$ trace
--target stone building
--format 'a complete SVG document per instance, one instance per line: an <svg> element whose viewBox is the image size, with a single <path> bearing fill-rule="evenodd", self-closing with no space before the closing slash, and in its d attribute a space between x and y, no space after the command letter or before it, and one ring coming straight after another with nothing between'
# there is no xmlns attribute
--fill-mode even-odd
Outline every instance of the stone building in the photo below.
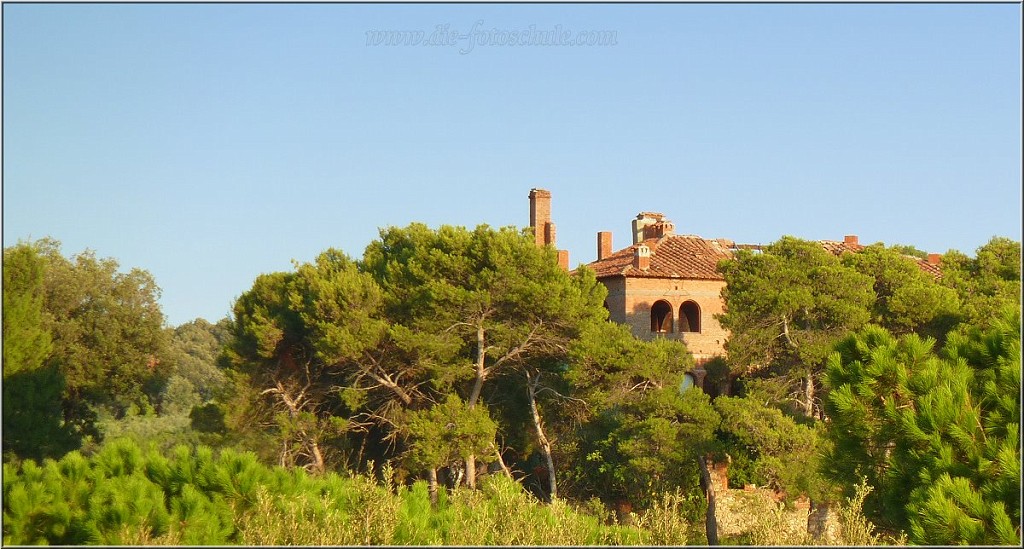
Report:
<svg viewBox="0 0 1024 549"><path fill-rule="evenodd" d="M662 213L640 212L632 222L630 246L614 251L611 231L597 232L597 260L587 264L609 291L605 306L609 311L611 320L628 325L635 337L648 340L660 337L679 338L685 343L699 365L725 353L724 344L729 334L719 323L716 317L724 308L721 292L726 282L717 269L719 261L732 258L738 249L760 249L759 245L738 244L728 239L707 239L696 235L676 234L674 226ZM550 213L551 192L533 188L530 193L530 226L534 228L537 245L555 245L555 232ZM820 244L827 251L837 256L863 249L856 235L846 235L842 241L820 240ZM929 254L927 259L913 258L922 270L934 276L941 276L938 254ZM568 251L560 250L559 263L568 270Z"/></svg>
<svg viewBox="0 0 1024 549"><path fill-rule="evenodd" d="M673 337L682 339L699 363L724 353L724 344L728 334L714 316L723 312L721 294L726 282L717 269L718 262L732 257L736 245L725 239L712 240L693 235L675 234L673 225L662 213L642 212L633 220L630 246L613 252L612 232L600 232L597 237L598 259L588 265L608 289L607 307L612 320L628 325L635 336L642 339Z"/></svg>
<svg viewBox="0 0 1024 549"><path fill-rule="evenodd" d="M671 222L662 213L642 212L632 223L632 243L629 247L613 252L611 231L598 233L598 260L587 265L596 272L597 278L610 291L604 306L610 311L610 319L629 326L637 338L673 337L682 339L699 364L724 353L724 343L728 334L720 325L714 315L722 312L721 291L725 284L724 279L717 271L718 261L732 257L735 244L725 239L711 240L692 235L677 235ZM551 192L535 188L530 191L530 222L538 246L555 245L555 226L551 219ZM559 264L568 270L569 260L568 251L558 250ZM702 379L693 379L699 385Z"/></svg>

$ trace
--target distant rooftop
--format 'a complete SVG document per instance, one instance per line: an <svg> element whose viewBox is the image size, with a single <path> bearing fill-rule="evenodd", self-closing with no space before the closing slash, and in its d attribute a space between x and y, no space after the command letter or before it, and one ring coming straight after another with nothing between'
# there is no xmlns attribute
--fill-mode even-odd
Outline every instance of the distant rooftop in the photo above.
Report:
<svg viewBox="0 0 1024 549"><path fill-rule="evenodd" d="M706 239L696 235L665 234L656 238L648 238L587 265L601 278L618 276L648 278L672 278L706 280L725 280L717 268L719 261L733 258L736 250L761 250L762 246L758 244L739 244L727 239ZM837 256L847 253L855 253L864 249L855 235L847 235L843 241L825 240L818 241L824 250ZM925 272L937 278L942 276L938 254L930 254L928 260L908 255ZM641 246L646 246L650 251L649 267L645 269L638 268L634 260Z"/></svg>

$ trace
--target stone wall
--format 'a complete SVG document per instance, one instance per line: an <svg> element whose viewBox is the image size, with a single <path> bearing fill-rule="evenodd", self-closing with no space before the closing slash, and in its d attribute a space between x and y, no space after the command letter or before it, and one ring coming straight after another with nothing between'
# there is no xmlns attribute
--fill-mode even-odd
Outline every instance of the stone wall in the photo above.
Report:
<svg viewBox="0 0 1024 549"><path fill-rule="evenodd" d="M743 489L728 489L716 492L717 505L716 512L719 538L735 538L748 537L747 542L753 543L757 542L788 545L812 543L807 533L809 502L805 497L799 499L788 510L778 494L766 488L757 488L749 486ZM829 514L822 537L812 541L816 545L829 545L842 544L838 522L834 512Z"/></svg>

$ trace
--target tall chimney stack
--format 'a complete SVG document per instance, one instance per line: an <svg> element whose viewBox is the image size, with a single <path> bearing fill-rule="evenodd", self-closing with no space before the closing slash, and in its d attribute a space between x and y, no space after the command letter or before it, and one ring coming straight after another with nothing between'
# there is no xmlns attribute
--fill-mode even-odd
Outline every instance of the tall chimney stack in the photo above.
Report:
<svg viewBox="0 0 1024 549"><path fill-rule="evenodd" d="M932 265L939 265L941 262L941 254L935 253L929 253L927 256L927 262Z"/></svg>
<svg viewBox="0 0 1024 549"><path fill-rule="evenodd" d="M859 247L859 240L857 235L844 235L844 244L848 245L852 247Z"/></svg>
<svg viewBox="0 0 1024 549"><path fill-rule="evenodd" d="M554 243L555 230L551 220L551 212L550 207L551 197L551 193L543 189L535 188L530 191L529 197L530 201L530 227L534 228L535 238L535 242L538 246L542 246Z"/></svg>
<svg viewBox="0 0 1024 549"><path fill-rule="evenodd" d="M608 231L597 232L598 241L597 242L597 259L600 260L610 256L612 253L612 233Z"/></svg>

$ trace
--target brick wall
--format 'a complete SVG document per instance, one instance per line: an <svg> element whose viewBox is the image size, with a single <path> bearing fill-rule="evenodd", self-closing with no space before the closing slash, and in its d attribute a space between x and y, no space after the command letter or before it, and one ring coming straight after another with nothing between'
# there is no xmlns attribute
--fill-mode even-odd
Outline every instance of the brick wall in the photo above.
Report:
<svg viewBox="0 0 1024 549"><path fill-rule="evenodd" d="M609 277L599 281L604 284L608 291L608 295L606 300L610 313L610 320L620 323L626 323L626 318L625 277Z"/></svg>
<svg viewBox="0 0 1024 549"><path fill-rule="evenodd" d="M625 279L617 277L601 280L609 289L608 303L612 311L612 320L627 324L636 337L649 340L659 336L651 331L650 311L655 301L664 300L671 305L673 313L673 332L662 336L682 339L696 359L701 360L724 354L723 345L729 333L723 329L713 315L723 313L721 291L725 285L724 281L657 278L633 278ZM694 301L700 308L700 332L679 333L680 308L685 301Z"/></svg>

